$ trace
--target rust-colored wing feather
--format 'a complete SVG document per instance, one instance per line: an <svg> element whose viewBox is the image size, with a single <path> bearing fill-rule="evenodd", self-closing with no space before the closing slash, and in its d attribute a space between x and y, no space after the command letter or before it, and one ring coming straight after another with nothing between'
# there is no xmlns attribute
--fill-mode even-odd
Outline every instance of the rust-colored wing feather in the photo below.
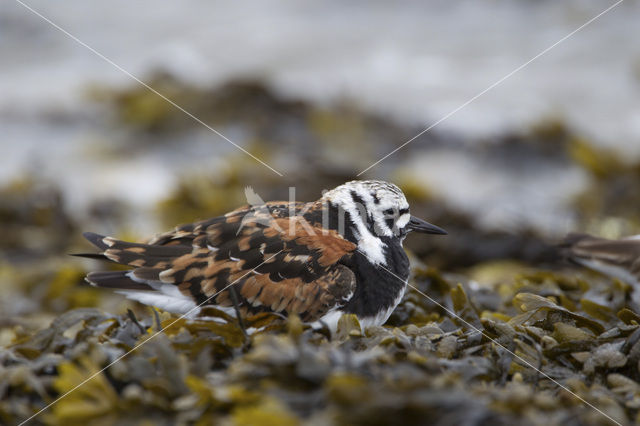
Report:
<svg viewBox="0 0 640 426"><path fill-rule="evenodd" d="M305 321L315 321L329 311L346 303L355 291L355 277L352 271L341 263L354 253L356 246L335 231L324 229L317 223L304 222L296 213L306 208L301 203L291 206L284 203L269 203L260 207L240 209L218 218L179 227L172 232L160 235L147 244L128 243L94 234L85 235L92 243L103 250L106 259L135 267L125 275L138 289L142 282L177 285L182 294L192 297L196 304L204 303L225 307L233 306L228 286L233 283L240 300L240 310L244 315L267 311L287 314L296 313ZM100 286L115 287L97 276L87 278Z"/></svg>

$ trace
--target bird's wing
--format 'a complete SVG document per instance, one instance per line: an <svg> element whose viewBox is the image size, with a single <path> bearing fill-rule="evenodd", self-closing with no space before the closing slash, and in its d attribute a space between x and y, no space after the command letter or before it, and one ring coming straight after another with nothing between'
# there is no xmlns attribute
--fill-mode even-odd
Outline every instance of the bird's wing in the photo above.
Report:
<svg viewBox="0 0 640 426"><path fill-rule="evenodd" d="M272 219L287 217L292 214L296 214L304 207L305 203L292 203L281 201L275 201L262 204L248 205L243 206L224 215L201 221L181 225L170 231L156 236L146 243L153 245L192 245L195 238L208 233L218 233L219 241L228 241L238 234L238 230L248 222L256 222L268 225Z"/></svg>
<svg viewBox="0 0 640 426"><path fill-rule="evenodd" d="M315 321L329 311L346 303L355 291L355 274L340 262L353 254L356 246L336 232L293 219L271 217L270 222L265 222L260 215L248 219L244 216L231 214L200 228L189 235L176 233L172 238L165 237L154 244L135 244L87 233L86 237L95 245L104 250L104 256L112 261L134 267L133 271L125 271L116 284L112 275L103 280L100 272L89 274L88 280L98 286L124 288L123 276L131 280L131 285L149 285L149 290L176 286L182 295L192 298L196 304L204 303L225 307L232 307L232 295L229 286L232 282L238 296L241 312L249 314L268 311L299 315L304 321Z"/></svg>
<svg viewBox="0 0 640 426"><path fill-rule="evenodd" d="M640 281L640 239L635 237L612 240L596 237L585 234L569 234L566 238L563 244L563 249L569 258L591 268L622 279L625 281L636 282Z"/></svg>

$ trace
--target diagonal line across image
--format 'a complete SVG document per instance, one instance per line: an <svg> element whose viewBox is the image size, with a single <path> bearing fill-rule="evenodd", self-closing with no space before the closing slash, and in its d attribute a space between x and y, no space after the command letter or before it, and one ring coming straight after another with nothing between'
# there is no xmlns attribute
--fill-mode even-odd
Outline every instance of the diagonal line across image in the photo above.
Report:
<svg viewBox="0 0 640 426"><path fill-rule="evenodd" d="M599 413L615 424L622 426L620 422L617 421L607 414L572 391L562 384L545 373L517 354L498 342L493 338L464 319L423 292L412 284L408 284L408 286L427 299L445 311L453 317L458 319L473 330L490 340L494 344L500 347L512 355L517 359L549 380L564 390L578 399L583 403ZM402 281L405 281L384 266L379 266L394 277ZM361 254L366 255L364 254L358 250Z"/></svg>
<svg viewBox="0 0 640 426"><path fill-rule="evenodd" d="M22 6L61 32L134 80L209 130L222 138L276 174L282 177L281 173L234 142L155 89L64 29L22 1L16 0ZM527 66L623 2L623 0L618 1L550 46L455 109L362 171L357 175L359 176L366 172L453 115ZM417 292L442 308L452 316L457 318L473 329L510 353L516 358L536 371L598 412L612 422L619 425L620 423L578 395L537 368L472 325L456 314L440 304L414 286L409 284ZM162 332L158 331L147 339L113 361L101 370L90 376L82 382L22 422L22 426L49 408L60 400L98 375ZM197 306L198 307L239 281L241 277ZM171 326L189 314L184 314L177 319L170 323L167 328ZM389 273L399 279L394 273L383 267Z"/></svg>
<svg viewBox="0 0 640 426"><path fill-rule="evenodd" d="M21 422L18 426L23 426L67 396L103 372L123 359L131 353L138 349L160 334L165 330L171 327L181 320L185 318L224 291L243 279L243 278L252 273L258 268L277 256L283 250L281 250L274 254L257 266L229 284L191 309L187 312L181 315L161 330L157 331L145 340L112 361L104 367L91 375L75 386L35 413L25 420Z"/></svg>
<svg viewBox="0 0 640 426"><path fill-rule="evenodd" d="M217 135L279 176L283 177L283 174L233 141L211 126L160 92L155 89L133 74L109 58L75 36L54 22L37 11L27 4L20 0L15 1L34 14L39 17L74 41L87 49L97 56L117 69L147 89L167 102L180 111L185 114L198 123Z"/></svg>
<svg viewBox="0 0 640 426"><path fill-rule="evenodd" d="M589 25L613 9L625 0L619 0L589 20L542 51L495 82L459 106L454 109L438 120L375 162L357 174L358 177L377 165L423 135L461 110L523 69L539 58Z"/></svg>

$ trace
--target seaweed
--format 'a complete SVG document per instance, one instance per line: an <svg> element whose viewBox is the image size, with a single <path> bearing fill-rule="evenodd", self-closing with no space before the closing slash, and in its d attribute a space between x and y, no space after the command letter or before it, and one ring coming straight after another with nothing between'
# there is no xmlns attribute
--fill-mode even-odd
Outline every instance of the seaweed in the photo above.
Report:
<svg viewBox="0 0 640 426"><path fill-rule="evenodd" d="M410 320L399 326L362 328L355 316L342 316L335 336L308 327L295 317L288 319L262 315L245 319L249 326L264 328L245 339L235 320L214 309L207 309L207 319L185 319L161 313L159 329L152 313L113 315L91 308L69 310L35 335L18 338L4 349L0 365L0 416L6 424L16 423L62 396L36 420L48 424L91 424L135 423L143 419L161 424L216 424L222 420L238 424L299 424L307 422L328 422L343 424L421 423L428 419L439 424L509 424L517 420L526 424L558 423L573 417L587 423L608 421L566 389L623 423L636 420L640 406L638 363L640 356L640 328L627 307L617 312L585 302L582 293L570 296L583 301L570 310L557 303L557 297L517 291L500 299L498 312L478 311L473 302L480 292L461 284L455 285L432 269L429 275L440 287L439 303L448 308L426 319L415 311L430 302L410 291L398 309ZM554 282L567 288L578 288L561 283L569 278L559 275ZM545 280L553 280L554 274L548 271Z"/></svg>
<svg viewBox="0 0 640 426"><path fill-rule="evenodd" d="M126 233L125 217L141 214L117 199L97 202L85 212L69 211L63 190L31 176L0 187L0 251L0 424L16 425L40 411L31 424L287 424L524 424L611 424L609 417L624 425L640 422L640 314L631 302L632 287L607 277L573 269L562 263L553 244L529 228L513 233L481 230L472 215L454 210L435 196L429 185L406 173L402 163L416 151L465 143L431 131L426 147L409 146L386 166L410 199L412 211L448 228L450 237L423 243L407 240L413 269L406 295L384 326L364 328L354 316L341 317L337 333L312 329L298 319L263 314L244 319L247 327L260 330L246 338L234 319L212 307L204 309L201 317L189 319L145 307L87 285L82 277L97 265L70 258L65 254L85 250L78 235L93 221L112 223L116 233ZM348 102L319 106L282 96L257 81L236 81L211 89L198 88L161 74L151 84L208 123L245 134L248 149L288 166L285 180L257 167L243 155L225 157L228 163L208 173L186 170L145 218L167 227L223 213L244 203L244 187L249 184L265 199L287 199L286 184L296 183L298 200L312 200L323 190L352 178L354 166L383 155L416 133L386 118L367 113ZM505 135L489 147L476 148L481 155L503 159L535 157L584 170L592 185L572 206L584 228L611 236L638 230L638 167L578 137L558 120L551 120L522 135ZM131 132L122 152L146 151L151 143L175 147L199 125L141 89L95 90L94 97L110 106L114 125Z"/></svg>

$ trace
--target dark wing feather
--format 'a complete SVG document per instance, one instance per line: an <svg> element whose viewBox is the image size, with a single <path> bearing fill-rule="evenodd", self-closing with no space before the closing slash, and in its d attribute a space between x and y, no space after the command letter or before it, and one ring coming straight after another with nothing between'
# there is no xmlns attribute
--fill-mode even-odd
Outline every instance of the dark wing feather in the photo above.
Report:
<svg viewBox="0 0 640 426"><path fill-rule="evenodd" d="M227 285L234 283L240 298L240 310L246 314L271 311L287 314L296 313L305 321L315 321L331 309L341 306L351 297L355 289L355 277L352 271L339 262L355 253L356 245L344 239L338 232L323 229L317 225L287 218L289 206L283 203L268 203L264 209L240 209L222 217L180 227L170 233L158 236L149 244L128 243L90 233L85 236L103 251L109 260L135 267L131 274L135 281L157 282L177 285L183 294L191 296L196 302L224 306L233 306ZM293 212L298 212L305 206L296 204ZM103 280L103 286L117 287Z"/></svg>
<svg viewBox="0 0 640 426"><path fill-rule="evenodd" d="M157 235L147 243L154 245L172 245L176 244L187 245L192 245L193 241L200 236L207 234L209 239L217 245L223 242L234 239L240 227L254 219L261 223L267 223L273 218L288 217L291 213L297 214L308 205L304 203L292 203L281 201L276 201L254 206L245 205L224 215L193 223L181 225L171 231Z"/></svg>
<svg viewBox="0 0 640 426"><path fill-rule="evenodd" d="M608 262L622 266L630 267L633 262L640 258L640 239L630 238L626 238L615 240L611 240L592 236L585 234L569 234L565 240L565 245L569 250L569 254L573 256L599 260Z"/></svg>
<svg viewBox="0 0 640 426"><path fill-rule="evenodd" d="M127 275L130 271L102 271L98 272L92 272L87 275L86 280L93 285L99 287L130 290L153 290L153 288L146 284L141 282L134 281Z"/></svg>
<svg viewBox="0 0 640 426"><path fill-rule="evenodd" d="M570 259L576 261L592 261L600 264L622 269L640 280L640 239L636 238L625 238L617 240L612 240L600 238L585 234L574 234L567 235L562 246L566 256Z"/></svg>

